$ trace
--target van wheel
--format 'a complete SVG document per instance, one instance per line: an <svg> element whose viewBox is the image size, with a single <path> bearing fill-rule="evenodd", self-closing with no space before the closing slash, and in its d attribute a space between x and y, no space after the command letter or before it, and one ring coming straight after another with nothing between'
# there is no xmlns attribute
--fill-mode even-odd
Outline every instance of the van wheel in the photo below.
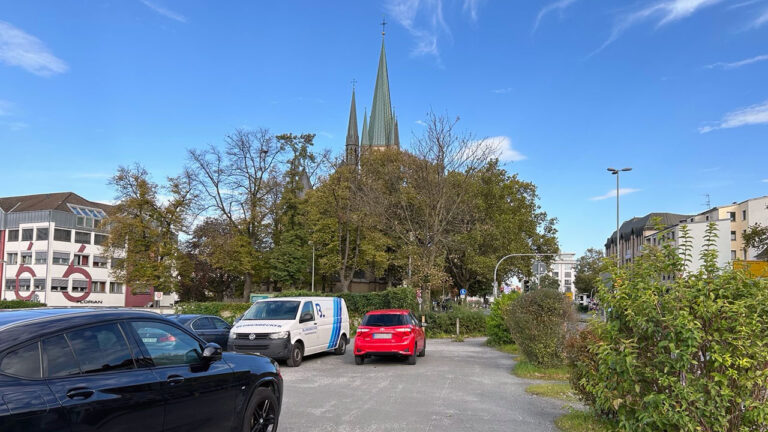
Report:
<svg viewBox="0 0 768 432"><path fill-rule="evenodd" d="M347 345L346 336L342 335L339 340L337 346L334 351L334 354L338 355L342 355L345 354Z"/></svg>
<svg viewBox="0 0 768 432"><path fill-rule="evenodd" d="M245 412L244 424L242 430L245 432L259 431L270 432L276 431L278 426L279 414L278 400L274 393L268 388L257 388L254 392Z"/></svg>
<svg viewBox="0 0 768 432"><path fill-rule="evenodd" d="M287 360L287 365L290 367L298 367L302 363L304 352L304 346L299 342L297 342L292 345L291 349L290 356Z"/></svg>
<svg viewBox="0 0 768 432"><path fill-rule="evenodd" d="M418 357L425 357L426 351L426 340L425 338L423 346L421 351L419 352Z"/></svg>
<svg viewBox="0 0 768 432"><path fill-rule="evenodd" d="M363 365L364 363L364 356L360 355L355 355L355 364L358 365Z"/></svg>

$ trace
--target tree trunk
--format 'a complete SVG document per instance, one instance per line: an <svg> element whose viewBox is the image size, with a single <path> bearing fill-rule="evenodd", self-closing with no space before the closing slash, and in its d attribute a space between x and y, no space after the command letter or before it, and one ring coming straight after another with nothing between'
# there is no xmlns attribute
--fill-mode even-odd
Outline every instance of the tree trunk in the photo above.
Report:
<svg viewBox="0 0 768 432"><path fill-rule="evenodd" d="M244 288L243 299L246 303L250 302L250 295L252 288L252 274L250 273L246 273L244 279Z"/></svg>

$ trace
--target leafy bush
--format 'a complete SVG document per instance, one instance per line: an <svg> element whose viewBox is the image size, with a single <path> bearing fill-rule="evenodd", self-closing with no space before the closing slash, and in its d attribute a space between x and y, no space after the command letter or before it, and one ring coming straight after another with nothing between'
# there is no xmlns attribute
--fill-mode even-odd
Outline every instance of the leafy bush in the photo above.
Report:
<svg viewBox="0 0 768 432"><path fill-rule="evenodd" d="M595 396L587 387L585 383L589 382L589 377L595 376L598 366L597 359L592 350L598 345L599 340L595 332L590 326L569 336L565 342L565 356L570 370L570 374L569 378L571 386L576 394L586 403L591 406L595 406Z"/></svg>
<svg viewBox="0 0 768 432"><path fill-rule="evenodd" d="M199 314L219 316L231 324L235 319L246 311L252 305L249 303L235 303L213 302L186 302L178 303L175 307L176 313L185 314Z"/></svg>
<svg viewBox="0 0 768 432"><path fill-rule="evenodd" d="M573 321L572 305L568 298L556 290L540 289L520 296L513 301L506 310L505 322L509 328L513 339L527 359L535 365L543 367L553 367L563 363L563 353L564 343L569 323Z"/></svg>
<svg viewBox="0 0 768 432"><path fill-rule="evenodd" d="M505 322L505 311L518 296L521 294L513 290L513 292L499 296L490 306L490 314L487 318L486 332L488 337L487 344L491 346L498 346L511 344L514 342L508 327Z"/></svg>
<svg viewBox="0 0 768 432"><path fill-rule="evenodd" d="M610 310L607 323L594 323L596 339L587 351L591 355L573 362L581 375L579 384L589 395L588 401L599 412L612 414L621 429L627 431L766 431L768 422L768 322L765 318L768 304L768 280L752 278L744 272L718 268L714 225L709 226L700 270L691 273L687 267L692 260L690 239L684 227L679 250L665 244L662 248L647 248L635 264L613 269L611 287L600 288L599 299Z"/></svg>
<svg viewBox="0 0 768 432"><path fill-rule="evenodd" d="M456 319L459 318L459 329L462 337L484 336L486 333L486 323L487 315L481 311L462 307L456 307L448 312L428 312L424 313L426 321L428 325L425 329L427 337L441 337L449 335L454 335L456 332Z"/></svg>
<svg viewBox="0 0 768 432"><path fill-rule="evenodd" d="M15 309L28 308L45 307L47 304L37 302L21 300L0 300L0 309Z"/></svg>

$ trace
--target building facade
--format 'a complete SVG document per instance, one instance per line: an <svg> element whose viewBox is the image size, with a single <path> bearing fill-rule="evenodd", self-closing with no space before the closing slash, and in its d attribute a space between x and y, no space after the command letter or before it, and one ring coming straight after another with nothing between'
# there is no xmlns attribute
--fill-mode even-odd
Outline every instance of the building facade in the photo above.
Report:
<svg viewBox="0 0 768 432"><path fill-rule="evenodd" d="M4 300L33 300L45 303L49 306L104 306L133 307L150 305L154 298L154 292L134 293L121 281L113 279L110 273L111 265L101 246L108 237L99 225L112 210L112 206L87 200L70 192L0 198L0 254L3 258L0 268L0 278L3 284L0 298Z"/></svg>
<svg viewBox="0 0 768 432"><path fill-rule="evenodd" d="M557 278L560 284L559 292L567 293L569 292L574 293L575 267L577 261L575 257L575 253L561 253L555 258L550 267L549 275Z"/></svg>
<svg viewBox="0 0 768 432"><path fill-rule="evenodd" d="M763 251L752 248L746 248L743 238L744 234L749 227L758 223L764 226L768 226L768 195L722 206L716 207L689 218L689 222L702 222L715 221L724 219L729 221L729 225L718 231L719 236L730 239L728 254L731 261L740 260L759 260L758 255Z"/></svg>
<svg viewBox="0 0 768 432"><path fill-rule="evenodd" d="M705 248L706 231L710 222L714 223L716 228L720 233L725 232L730 228L730 219L708 220L696 220L696 216L685 221L646 236L645 240L645 244L649 246L660 246L664 244L668 244L679 250L685 241L682 227L686 225L691 244L691 256L692 260L689 264L687 270L691 272L695 272L699 270L701 263L700 257ZM732 261L730 252L731 242L727 236L719 235L715 242L715 248L718 256L717 264L720 268Z"/></svg>
<svg viewBox="0 0 768 432"><path fill-rule="evenodd" d="M615 230L605 243L605 251L607 257L615 256L618 253L622 263L628 263L633 262L635 258L641 255L643 246L647 237L661 230L675 225L691 217L690 215L686 215L671 213L651 213L641 217L635 217L621 224L617 243L617 234Z"/></svg>

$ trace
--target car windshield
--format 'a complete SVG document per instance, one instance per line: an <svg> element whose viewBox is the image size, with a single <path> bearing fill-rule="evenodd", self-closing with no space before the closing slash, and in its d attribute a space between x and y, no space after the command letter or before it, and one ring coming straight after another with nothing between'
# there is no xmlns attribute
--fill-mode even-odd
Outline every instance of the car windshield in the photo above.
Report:
<svg viewBox="0 0 768 432"><path fill-rule="evenodd" d="M391 326L397 326L406 325L407 323L405 315L401 314L370 314L365 316L363 320L361 325L366 326L386 327Z"/></svg>
<svg viewBox="0 0 768 432"><path fill-rule="evenodd" d="M263 301L256 303L247 311L243 317L244 320L291 320L296 318L300 302L298 301Z"/></svg>

